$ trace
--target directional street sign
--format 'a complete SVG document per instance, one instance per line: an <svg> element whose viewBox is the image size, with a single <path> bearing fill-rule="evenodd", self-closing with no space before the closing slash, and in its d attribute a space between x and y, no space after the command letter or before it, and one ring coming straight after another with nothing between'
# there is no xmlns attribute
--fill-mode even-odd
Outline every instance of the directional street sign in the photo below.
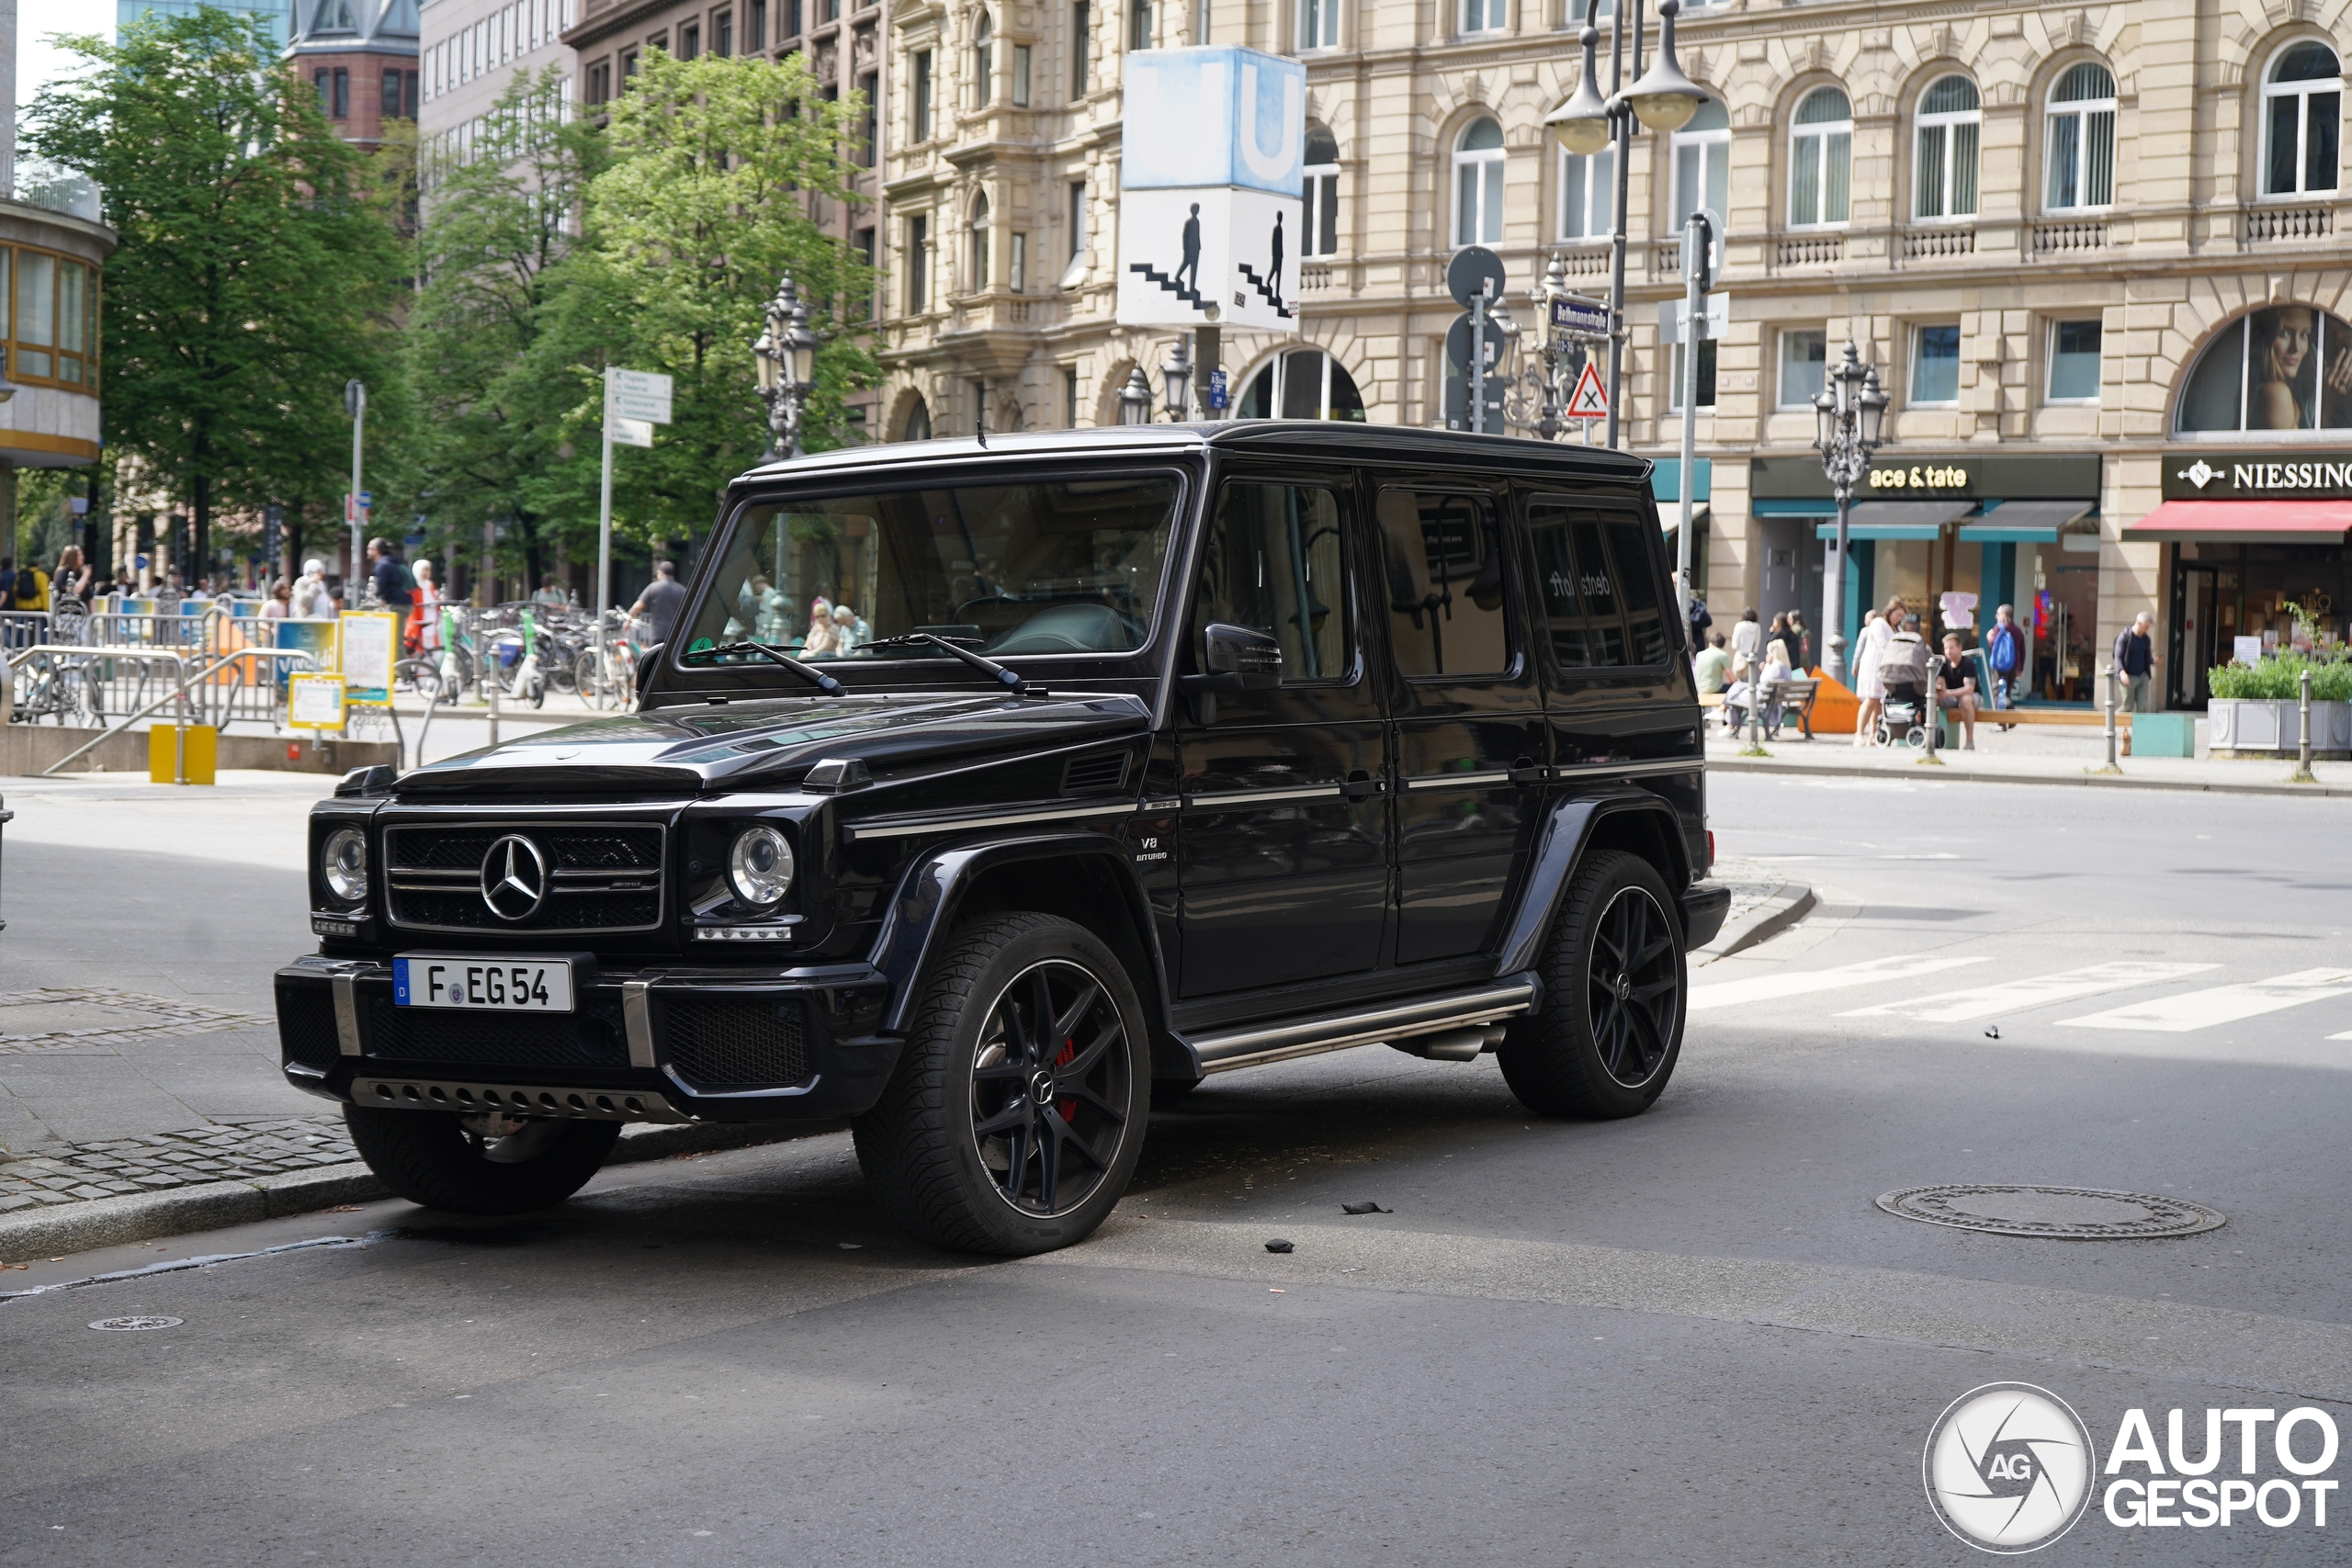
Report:
<svg viewBox="0 0 2352 1568"><path fill-rule="evenodd" d="M1607 395L1595 364L1588 363L1583 369L1563 412L1566 418L1599 419L1606 418L1609 412Z"/></svg>
<svg viewBox="0 0 2352 1568"><path fill-rule="evenodd" d="M1571 296L1560 296L1553 299L1551 305L1551 325L1563 333L1578 336L1608 337L1611 328L1611 315L1607 306L1600 302Z"/></svg>
<svg viewBox="0 0 2352 1568"><path fill-rule="evenodd" d="M606 411L608 418L631 420L658 424L672 423L673 379L666 374L610 367L606 373Z"/></svg>
<svg viewBox="0 0 2352 1568"><path fill-rule="evenodd" d="M609 422L609 437L616 445L648 448L652 447L654 427L652 422L616 415Z"/></svg>

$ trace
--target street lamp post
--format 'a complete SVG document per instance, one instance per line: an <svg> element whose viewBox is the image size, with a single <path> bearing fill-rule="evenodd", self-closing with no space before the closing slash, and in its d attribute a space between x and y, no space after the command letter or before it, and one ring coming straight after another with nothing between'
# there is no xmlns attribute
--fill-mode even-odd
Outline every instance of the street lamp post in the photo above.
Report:
<svg viewBox="0 0 2352 1568"><path fill-rule="evenodd" d="M778 461L804 456L802 438L807 401L815 386L814 359L820 341L808 326L808 311L789 275L783 276L776 294L765 306L764 331L752 346L760 396L766 407L771 443L764 460Z"/></svg>
<svg viewBox="0 0 2352 1568"><path fill-rule="evenodd" d="M1824 667L1832 679L1845 680L1844 591L1853 489L1867 470L1871 456L1882 443L1883 420L1889 400L1880 386L1876 370L1860 364L1856 344L1849 340L1824 390L1814 399L1817 423L1816 446L1837 502L1837 538L1825 572L1823 615L1826 627Z"/></svg>
<svg viewBox="0 0 2352 1568"><path fill-rule="evenodd" d="M362 380L352 378L346 381L345 395L346 410L352 421L352 449L350 491L347 500L351 535L351 581L346 583L346 604L356 607L360 598L355 581L365 571L364 555L362 491L363 429L367 402L367 389Z"/></svg>
<svg viewBox="0 0 2352 1568"><path fill-rule="evenodd" d="M1609 379L1606 445L1617 446L1620 424L1631 141L1637 125L1668 134L1686 125L1710 96L1684 75L1675 56L1674 31L1680 0L1658 0L1660 35L1657 54L1645 73L1642 61L1644 12L1635 0L1620 0L1612 19L1611 96L1603 100L1597 84L1598 0L1588 0L1585 24L1578 36L1583 51L1582 75L1575 94L1545 120L1569 152L1588 157L1614 143ZM1623 12L1630 6L1634 12L1633 64L1640 77L1619 92L1624 56Z"/></svg>
<svg viewBox="0 0 2352 1568"><path fill-rule="evenodd" d="M1131 367L1129 377L1118 395L1118 420L1122 425L1140 425L1148 423L1151 410L1152 396L1149 385L1141 365Z"/></svg>
<svg viewBox="0 0 2352 1568"><path fill-rule="evenodd" d="M1193 371L1189 333L1177 337L1169 357L1161 366L1165 394L1165 411L1170 423L1181 423L1188 417L1190 410L1189 389Z"/></svg>

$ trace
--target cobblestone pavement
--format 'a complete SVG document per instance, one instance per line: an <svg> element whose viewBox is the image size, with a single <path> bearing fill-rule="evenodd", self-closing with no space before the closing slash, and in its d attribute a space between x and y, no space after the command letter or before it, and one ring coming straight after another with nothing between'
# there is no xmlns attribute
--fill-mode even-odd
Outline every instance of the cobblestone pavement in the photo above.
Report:
<svg viewBox="0 0 2352 1568"><path fill-rule="evenodd" d="M279 1173L352 1161L358 1157L339 1118L331 1116L249 1122L96 1142L0 1164L0 1214L31 1207Z"/></svg>
<svg viewBox="0 0 2352 1568"><path fill-rule="evenodd" d="M9 1054L110 1046L237 1029L274 1029L275 1020L181 1000L100 987L51 987L0 993L0 1053Z"/></svg>
<svg viewBox="0 0 2352 1568"><path fill-rule="evenodd" d="M1787 886L1786 874L1759 862L1733 858L1718 859L1709 872L1710 879L1731 889L1732 902L1724 924L1727 927L1747 917Z"/></svg>

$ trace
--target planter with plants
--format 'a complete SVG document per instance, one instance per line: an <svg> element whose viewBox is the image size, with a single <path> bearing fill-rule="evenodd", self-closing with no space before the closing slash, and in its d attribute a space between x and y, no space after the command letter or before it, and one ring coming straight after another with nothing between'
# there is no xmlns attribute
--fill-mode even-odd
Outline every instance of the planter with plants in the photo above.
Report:
<svg viewBox="0 0 2352 1568"><path fill-rule="evenodd" d="M2213 668L2208 675L2211 699L2208 706L2210 755L2216 758L2292 758L2298 754L2301 741L2300 676L2306 668L2312 672L2311 728L2314 759L2352 760L2352 661L2291 653L2265 659L2253 666L2234 663Z"/></svg>

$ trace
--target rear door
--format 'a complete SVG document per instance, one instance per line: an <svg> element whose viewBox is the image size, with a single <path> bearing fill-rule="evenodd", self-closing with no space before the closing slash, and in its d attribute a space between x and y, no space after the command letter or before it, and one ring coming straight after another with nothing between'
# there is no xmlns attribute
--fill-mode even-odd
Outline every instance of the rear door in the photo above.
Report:
<svg viewBox="0 0 2352 1568"><path fill-rule="evenodd" d="M1506 894L1540 798L1546 744L1541 694L1517 598L1519 570L1506 545L1507 489L1454 476L1384 481L1375 499L1398 763L1396 961L1409 964L1477 953L1496 941Z"/></svg>
<svg viewBox="0 0 2352 1568"><path fill-rule="evenodd" d="M1389 760L1379 674L1363 653L1363 615L1355 581L1357 490L1347 471L1287 463L1280 472L1228 471L1211 507L1180 670L1203 674L1203 630L1213 622L1245 626L1276 638L1283 657L1278 687L1180 698L1182 997L1196 998L1370 971L1381 964L1388 935Z"/></svg>

